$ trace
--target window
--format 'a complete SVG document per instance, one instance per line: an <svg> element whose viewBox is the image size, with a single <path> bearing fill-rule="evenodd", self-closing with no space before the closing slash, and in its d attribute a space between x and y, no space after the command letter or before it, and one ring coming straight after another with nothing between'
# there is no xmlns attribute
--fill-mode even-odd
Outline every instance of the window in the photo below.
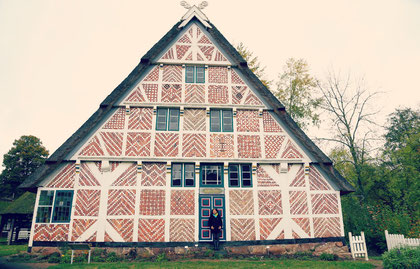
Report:
<svg viewBox="0 0 420 269"><path fill-rule="evenodd" d="M201 174L201 185L204 186L222 186L223 184L223 164L201 164Z"/></svg>
<svg viewBox="0 0 420 269"><path fill-rule="evenodd" d="M194 187L195 185L195 164L193 163L173 163L172 166L172 181L171 186L176 187Z"/></svg>
<svg viewBox="0 0 420 269"><path fill-rule="evenodd" d="M232 132L233 130L233 114L232 110L220 109L211 109L210 112L210 131L213 132Z"/></svg>
<svg viewBox="0 0 420 269"><path fill-rule="evenodd" d="M229 167L229 186L232 187L252 187L252 169L251 164L230 164Z"/></svg>
<svg viewBox="0 0 420 269"><path fill-rule="evenodd" d="M186 83L204 83L205 81L205 68L202 66L186 66Z"/></svg>
<svg viewBox="0 0 420 269"><path fill-rule="evenodd" d="M179 129L179 118L180 112L179 108L158 108L157 111L157 115L156 130L167 131L178 131Z"/></svg>
<svg viewBox="0 0 420 269"><path fill-rule="evenodd" d="M65 223L70 221L71 208L72 204L73 195L73 191L63 191L43 190L40 194L39 202L36 219L36 223L48 223L52 222Z"/></svg>

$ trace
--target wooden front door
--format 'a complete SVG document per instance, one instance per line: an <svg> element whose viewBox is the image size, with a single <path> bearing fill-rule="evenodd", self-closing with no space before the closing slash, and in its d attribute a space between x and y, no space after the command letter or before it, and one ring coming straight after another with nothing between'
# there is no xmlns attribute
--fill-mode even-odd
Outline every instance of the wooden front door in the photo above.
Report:
<svg viewBox="0 0 420 269"><path fill-rule="evenodd" d="M199 219L199 241L212 241L211 229L208 225L208 221L211 214L212 208L216 208L221 216L223 223L222 234L221 232L220 240L226 240L225 225L225 199L224 195L199 195L199 208L200 212Z"/></svg>

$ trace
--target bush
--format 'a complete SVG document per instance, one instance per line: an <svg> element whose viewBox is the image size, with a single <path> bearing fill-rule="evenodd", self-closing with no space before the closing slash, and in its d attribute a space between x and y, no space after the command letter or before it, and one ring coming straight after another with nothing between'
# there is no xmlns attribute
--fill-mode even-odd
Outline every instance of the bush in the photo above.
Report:
<svg viewBox="0 0 420 269"><path fill-rule="evenodd" d="M61 254L57 252L55 252L51 254L48 258L48 263L60 263L61 259Z"/></svg>
<svg viewBox="0 0 420 269"><path fill-rule="evenodd" d="M156 261L159 262L166 261L169 259L167 258L165 253L161 253L156 256Z"/></svg>
<svg viewBox="0 0 420 269"><path fill-rule="evenodd" d="M110 252L107 254L106 261L107 262L117 262L123 260L114 252Z"/></svg>
<svg viewBox="0 0 420 269"><path fill-rule="evenodd" d="M407 247L402 249L395 248L390 251L386 252L382 255L384 268L420 268L420 247L412 248Z"/></svg>
<svg viewBox="0 0 420 269"><path fill-rule="evenodd" d="M107 254L106 249L104 249L96 248L92 250L91 254L91 258L92 262L105 262Z"/></svg>
<svg viewBox="0 0 420 269"><path fill-rule="evenodd" d="M319 256L320 260L330 261L334 261L338 259L338 256L334 254L327 253L323 253Z"/></svg>

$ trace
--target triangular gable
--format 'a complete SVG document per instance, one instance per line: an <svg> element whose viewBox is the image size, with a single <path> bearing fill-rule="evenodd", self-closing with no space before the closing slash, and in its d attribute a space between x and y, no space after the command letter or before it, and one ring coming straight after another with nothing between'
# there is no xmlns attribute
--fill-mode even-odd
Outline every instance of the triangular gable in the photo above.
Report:
<svg viewBox="0 0 420 269"><path fill-rule="evenodd" d="M164 51L163 56L156 62L163 63L176 63L189 64L187 63L206 64L230 65L232 64L228 59L212 41L210 35L196 23L191 23L182 33L180 36L172 46Z"/></svg>

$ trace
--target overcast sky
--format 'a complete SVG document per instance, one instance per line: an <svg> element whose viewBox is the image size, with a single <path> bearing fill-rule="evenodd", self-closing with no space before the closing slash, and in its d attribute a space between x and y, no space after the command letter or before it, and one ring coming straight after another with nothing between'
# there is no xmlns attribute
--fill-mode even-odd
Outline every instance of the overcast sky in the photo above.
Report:
<svg viewBox="0 0 420 269"><path fill-rule="evenodd" d="M141 57L179 20L186 11L177 0L142 1L138 0L111 1L101 0L0 0L0 162L7 151L11 148L13 141L23 135L34 135L40 138L51 154L94 113L103 99L124 79L139 62ZM364 76L371 90L386 92L376 102L376 106L382 108L378 122L398 107L418 107L420 103L420 0L291 0L287 1L273 0L248 1L240 0L209 0L209 6L203 10L210 20L231 43L243 42L260 60L267 68L268 79L274 79L281 70L287 58L305 58L310 65L312 74L321 78L330 67L360 76ZM201 1L189 0L189 4L197 4Z"/></svg>

